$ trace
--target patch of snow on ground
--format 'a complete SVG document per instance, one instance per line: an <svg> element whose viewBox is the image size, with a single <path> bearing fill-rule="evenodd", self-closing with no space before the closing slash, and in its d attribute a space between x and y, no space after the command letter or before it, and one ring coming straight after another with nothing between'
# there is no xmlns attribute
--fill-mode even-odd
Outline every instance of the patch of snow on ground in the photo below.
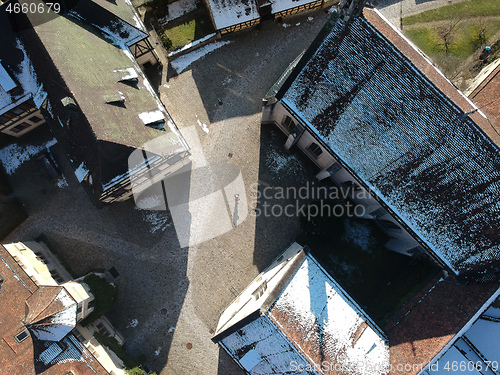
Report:
<svg viewBox="0 0 500 375"><path fill-rule="evenodd" d="M159 23L165 24L170 21L178 18L188 13L197 9L197 0L181 0L168 4L168 14L166 17L159 19Z"/></svg>
<svg viewBox="0 0 500 375"><path fill-rule="evenodd" d="M375 243L371 229L367 226L360 223L353 222L349 220L345 220L344 224L346 232L343 238L344 241L353 243L358 246L364 251L371 251L370 249Z"/></svg>
<svg viewBox="0 0 500 375"><path fill-rule="evenodd" d="M175 329L175 327L173 326L171 327L170 327L167 333L172 333Z"/></svg>
<svg viewBox="0 0 500 375"><path fill-rule="evenodd" d="M299 21L298 24L297 22L295 26L300 26L301 23Z"/></svg>
<svg viewBox="0 0 500 375"><path fill-rule="evenodd" d="M138 320L136 319L132 319L128 325L127 324L126 328L135 328L138 324Z"/></svg>
<svg viewBox="0 0 500 375"><path fill-rule="evenodd" d="M150 212L143 212L143 219L152 225L150 229L151 233L155 233L159 231L163 232L172 225L172 221L168 211L154 211Z"/></svg>
<svg viewBox="0 0 500 375"><path fill-rule="evenodd" d="M179 57L171 62L172 67L173 67L179 75L182 72L187 68L194 62L217 49L225 45L230 43L232 41L218 41L213 43L208 44L205 46L191 52L185 55Z"/></svg>
<svg viewBox="0 0 500 375"><path fill-rule="evenodd" d="M155 209L160 206L160 207L164 207L164 198L161 196L156 195L152 196L149 196L141 199L137 202L136 203L135 209L138 210L146 210Z"/></svg>
<svg viewBox="0 0 500 375"><path fill-rule="evenodd" d="M201 127L204 132L208 134L209 133L209 129L207 125L204 123L203 123L199 120L197 120L198 125Z"/></svg>
<svg viewBox="0 0 500 375"><path fill-rule="evenodd" d="M89 171L86 166L84 161L79 166L75 171L75 175L80 183L84 180L87 175L88 175Z"/></svg>
<svg viewBox="0 0 500 375"><path fill-rule="evenodd" d="M39 153L44 149L48 149L52 146L57 143L55 138L41 145L35 145L21 146L14 144L8 146L0 150L0 161L4 168L7 174L12 175L19 166L23 163L28 160L33 156Z"/></svg>
<svg viewBox="0 0 500 375"><path fill-rule="evenodd" d="M289 175L293 175L297 176L298 174L303 172L303 166L300 160L294 155L283 155L279 153L274 149L270 149L266 156L266 166L272 171L279 177L283 172Z"/></svg>
<svg viewBox="0 0 500 375"><path fill-rule="evenodd" d="M58 188L61 188L68 187L68 183L64 175L63 174L59 180L58 180L56 184Z"/></svg>
<svg viewBox="0 0 500 375"><path fill-rule="evenodd" d="M155 351L155 355L158 356L159 355L161 351L161 347L160 347Z"/></svg>
<svg viewBox="0 0 500 375"><path fill-rule="evenodd" d="M282 27L287 28L291 25L284 23L283 22Z"/></svg>
<svg viewBox="0 0 500 375"><path fill-rule="evenodd" d="M314 19L315 18L310 16L306 19L309 21L313 21Z"/></svg>

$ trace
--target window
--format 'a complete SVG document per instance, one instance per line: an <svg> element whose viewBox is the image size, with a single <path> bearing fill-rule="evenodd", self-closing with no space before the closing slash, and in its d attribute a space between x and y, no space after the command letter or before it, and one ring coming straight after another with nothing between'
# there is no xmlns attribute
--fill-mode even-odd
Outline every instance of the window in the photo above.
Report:
<svg viewBox="0 0 500 375"><path fill-rule="evenodd" d="M58 272L54 270L50 270L50 273L53 279L59 284L63 282L64 281L62 277L57 273Z"/></svg>
<svg viewBox="0 0 500 375"><path fill-rule="evenodd" d="M370 214L373 218L377 219L385 215L386 213L386 211L381 207L380 207L374 211Z"/></svg>
<svg viewBox="0 0 500 375"><path fill-rule="evenodd" d="M31 125L25 122L23 122L10 129L9 130L15 133L19 133L26 129L30 127Z"/></svg>
<svg viewBox="0 0 500 375"><path fill-rule="evenodd" d="M320 155L322 154L322 150L320 146L319 145L315 143L311 143L307 148L308 151L313 154L316 158Z"/></svg>
<svg viewBox="0 0 500 375"><path fill-rule="evenodd" d="M352 192L357 192L362 190L362 189L359 185L352 181L347 181L343 183L344 187L348 189L348 190L352 190Z"/></svg>
<svg viewBox="0 0 500 375"><path fill-rule="evenodd" d="M74 332L74 336L76 337L79 342L81 342L85 341L85 339L78 330L75 330Z"/></svg>
<svg viewBox="0 0 500 375"><path fill-rule="evenodd" d="M19 107L15 107L17 108L14 108L10 111L13 113L17 115L19 115L23 113L25 111Z"/></svg>
<svg viewBox="0 0 500 375"><path fill-rule="evenodd" d="M29 120L30 121L34 123L38 123L38 122L42 121L42 117L41 119L40 117L35 115L35 116L30 117Z"/></svg>
<svg viewBox="0 0 500 375"><path fill-rule="evenodd" d="M252 294L253 296L256 300L260 298L263 295L267 288L267 281L264 281Z"/></svg>
<svg viewBox="0 0 500 375"><path fill-rule="evenodd" d="M109 338L110 334L109 332L104 325L101 322L96 325L97 331L103 335L108 336Z"/></svg>
<svg viewBox="0 0 500 375"><path fill-rule="evenodd" d="M391 221L387 220L380 220L381 224L388 229L393 230L401 230L401 229L398 225Z"/></svg>
<svg viewBox="0 0 500 375"><path fill-rule="evenodd" d="M290 131L293 131L294 127L295 129L295 124L290 116L286 116L285 117L282 124Z"/></svg>

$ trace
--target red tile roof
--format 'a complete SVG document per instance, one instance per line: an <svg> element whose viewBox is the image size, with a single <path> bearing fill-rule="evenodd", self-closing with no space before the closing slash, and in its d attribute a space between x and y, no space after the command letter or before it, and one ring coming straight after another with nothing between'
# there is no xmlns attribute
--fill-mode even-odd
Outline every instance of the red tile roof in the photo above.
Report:
<svg viewBox="0 0 500 375"><path fill-rule="evenodd" d="M24 322L26 311L26 304L29 298L40 289L29 277L4 247L0 245L0 274L4 280L0 286L0 374L32 374L36 373L46 375L60 375L67 371L73 370L75 374L84 375L108 375L108 373L102 366L87 350L80 346L79 358L71 357L71 361L62 361L49 367L34 359L35 354L45 349L43 343L31 336L19 343L13 338L25 329ZM72 344L77 345L75 339Z"/></svg>
<svg viewBox="0 0 500 375"><path fill-rule="evenodd" d="M456 285L437 277L425 287L397 314L387 324L384 329L389 338L390 354L392 369L391 374L403 374L407 375L416 374L427 364L443 349L485 303L500 286L495 284ZM405 368L405 364L411 366Z"/></svg>
<svg viewBox="0 0 500 375"><path fill-rule="evenodd" d="M491 126L494 130L498 137L500 133L500 65L490 73L483 81L469 96L481 110L487 114L491 122ZM500 145L497 140L497 145Z"/></svg>

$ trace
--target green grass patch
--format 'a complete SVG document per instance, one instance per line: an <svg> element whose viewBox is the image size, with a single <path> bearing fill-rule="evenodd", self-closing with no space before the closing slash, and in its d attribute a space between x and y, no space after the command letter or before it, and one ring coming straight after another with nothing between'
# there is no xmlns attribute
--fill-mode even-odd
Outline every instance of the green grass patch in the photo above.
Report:
<svg viewBox="0 0 500 375"><path fill-rule="evenodd" d="M85 326L93 322L100 317L110 310L113 304L116 294L115 287L109 284L102 279L98 276L94 274L88 274L83 280L90 288L90 290L94 297L94 309L86 318L82 320L81 324Z"/></svg>
<svg viewBox="0 0 500 375"><path fill-rule="evenodd" d="M485 38L487 39L500 30L500 20L494 21L486 21L482 23L472 20L460 22L452 33L452 38L449 53L462 59L469 57L480 45L478 34L479 30L484 27L486 31ZM404 31L408 38L414 42L419 48L431 57L439 53L445 52L444 42L440 34L440 27L434 26L416 27L408 28ZM441 27L447 28L446 25Z"/></svg>
<svg viewBox="0 0 500 375"><path fill-rule="evenodd" d="M482 45L482 41L479 35L479 30L484 30L483 41L489 38L500 30L500 20L494 20L480 21L472 19L459 22L451 33L451 36L447 54L443 37L443 32L451 27L453 20L440 26L432 25L425 25L406 28L404 32L409 39L413 42L438 65L446 73L450 73L457 68L459 64L473 54Z"/></svg>
<svg viewBox="0 0 500 375"><path fill-rule="evenodd" d="M427 259L416 259L387 250L384 245L389 239L372 220L360 219L350 217L317 217L308 222L306 218L301 218L301 225L304 233L296 239L300 244L309 246L312 253L335 279L348 291L378 324L382 326L430 280L440 270L433 262ZM332 205L343 203L336 201Z"/></svg>
<svg viewBox="0 0 500 375"><path fill-rule="evenodd" d="M443 20L464 18L479 17L500 16L500 1L494 0L469 0L460 3L449 5L415 15L403 18L402 22L404 26L420 23Z"/></svg>
<svg viewBox="0 0 500 375"><path fill-rule="evenodd" d="M214 32L213 27L207 15L203 14L202 15L198 15L192 19L177 26L166 29L164 34L171 40L171 49L174 50Z"/></svg>

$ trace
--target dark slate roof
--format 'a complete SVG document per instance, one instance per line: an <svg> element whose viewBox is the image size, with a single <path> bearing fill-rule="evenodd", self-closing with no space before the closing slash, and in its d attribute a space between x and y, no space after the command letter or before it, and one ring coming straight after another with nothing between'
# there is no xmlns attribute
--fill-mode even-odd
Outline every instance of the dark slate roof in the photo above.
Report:
<svg viewBox="0 0 500 375"><path fill-rule="evenodd" d="M499 260L500 240L497 230L500 223L500 156L497 146L482 132L474 121L484 121L480 113L464 117L463 112L474 107L443 76L374 10L365 10L365 16L355 18L346 27L339 22L284 94L282 101L299 115L349 168L369 187L456 273L484 266L489 262Z"/></svg>

